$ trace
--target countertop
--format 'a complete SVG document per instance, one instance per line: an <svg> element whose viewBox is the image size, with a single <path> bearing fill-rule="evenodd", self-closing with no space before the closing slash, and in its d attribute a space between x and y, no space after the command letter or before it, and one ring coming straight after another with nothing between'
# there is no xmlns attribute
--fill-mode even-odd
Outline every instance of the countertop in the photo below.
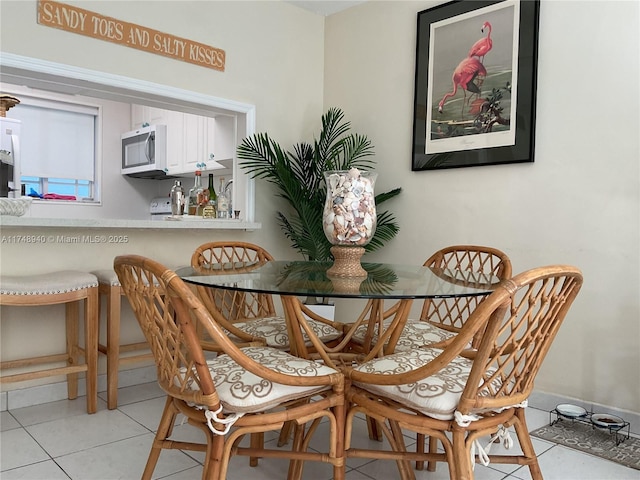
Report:
<svg viewBox="0 0 640 480"><path fill-rule="evenodd" d="M109 228L148 230L193 230L210 229L233 230L244 230L251 231L261 228L261 223L232 219L198 219L160 220L156 221L146 220L116 219L79 219L45 218L6 216L0 216L0 228L11 227L29 227L84 228L111 229Z"/></svg>

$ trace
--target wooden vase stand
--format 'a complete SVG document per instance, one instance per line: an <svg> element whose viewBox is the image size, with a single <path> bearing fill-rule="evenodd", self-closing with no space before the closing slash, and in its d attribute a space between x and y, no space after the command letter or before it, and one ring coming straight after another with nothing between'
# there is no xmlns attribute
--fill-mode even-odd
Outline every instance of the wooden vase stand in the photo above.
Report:
<svg viewBox="0 0 640 480"><path fill-rule="evenodd" d="M334 263L326 272L327 277L332 278L366 278L368 274L361 266L360 260L365 252L364 247L335 245L330 250L334 257Z"/></svg>

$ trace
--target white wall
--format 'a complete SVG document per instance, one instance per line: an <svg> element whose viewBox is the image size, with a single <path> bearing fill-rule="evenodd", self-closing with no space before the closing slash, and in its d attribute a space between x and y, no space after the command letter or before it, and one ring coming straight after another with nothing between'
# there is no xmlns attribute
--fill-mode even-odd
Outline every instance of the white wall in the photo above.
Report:
<svg viewBox="0 0 640 480"><path fill-rule="evenodd" d="M403 194L388 205L399 216L401 234L374 259L392 262L421 262L440 246L469 243L492 245L505 251L513 260L514 272L552 263L574 264L583 270L585 283L538 377L536 389L640 412L640 280L640 180L639 9L638 1L541 1L535 163L417 172L410 172L411 153L416 25L417 12L444 2L372 1L327 18L325 37L325 107L341 106L358 130L369 135L375 146L379 174L376 191L402 185Z"/></svg>
<svg viewBox="0 0 640 480"><path fill-rule="evenodd" d="M476 243L496 246L510 254L516 271L550 263L570 263L583 269L586 283L553 347L538 380L537 389L639 412L640 318L639 293L640 198L639 193L638 2L543 0L541 9L536 163L424 172L410 172L416 13L439 2L417 1L371 1L325 19L282 2L178 2L134 2L74 2L84 8L227 50L227 70L223 73L37 25L35 1L0 2L2 51L114 73L257 105L257 131L268 131L285 146L301 139L311 140L326 107L340 106L356 131L369 135L376 148L379 175L376 190L402 186L403 194L389 204L401 222L400 236L372 259L394 262L421 262L435 249L454 243ZM60 245L44 246L0 245L2 273L29 273L64 268L92 269L108 267L116 254L141 253L171 265L186 263L195 246L206 241L233 237L262 244L278 258L295 258L295 254L273 220L278 205L267 183L257 182L256 220L263 223L262 231L250 233L154 233L132 231L128 245L80 246ZM4 322L9 309L2 309L2 351L6 355L7 335L25 331L18 321ZM39 339L29 338L36 349Z"/></svg>

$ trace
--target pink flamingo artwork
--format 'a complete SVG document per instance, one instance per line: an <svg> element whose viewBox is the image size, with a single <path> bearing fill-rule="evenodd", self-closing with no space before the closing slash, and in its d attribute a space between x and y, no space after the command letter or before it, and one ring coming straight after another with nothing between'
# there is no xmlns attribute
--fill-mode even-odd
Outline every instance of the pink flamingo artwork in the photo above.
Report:
<svg viewBox="0 0 640 480"><path fill-rule="evenodd" d="M450 92L444 95L438 106L438 111L442 113L444 104L448 98L455 96L459 87L463 88L464 98L466 102L466 92L468 91L474 94L480 94L481 92L478 86L473 81L479 76L486 76L487 72L483 64L476 57L467 57L461 61L454 71L452 76L453 88L452 92ZM465 103L463 100L463 109Z"/></svg>
<svg viewBox="0 0 640 480"><path fill-rule="evenodd" d="M483 34L486 28L488 31L486 37L480 39L476 42L474 44L469 51L468 57L473 57L475 56L480 58L480 62L484 60L484 56L491 50L492 46L492 40L490 36L491 35L492 27L488 21L483 24L481 31Z"/></svg>

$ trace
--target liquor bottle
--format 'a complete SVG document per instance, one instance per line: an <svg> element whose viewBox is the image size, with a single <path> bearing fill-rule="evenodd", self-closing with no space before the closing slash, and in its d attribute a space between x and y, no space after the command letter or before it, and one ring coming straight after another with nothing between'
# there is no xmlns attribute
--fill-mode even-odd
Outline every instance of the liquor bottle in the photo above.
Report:
<svg viewBox="0 0 640 480"><path fill-rule="evenodd" d="M201 182L201 188L197 190L197 208L196 215L203 217L204 209L209 203L209 191Z"/></svg>
<svg viewBox="0 0 640 480"><path fill-rule="evenodd" d="M195 173L194 185L189 191L189 200L188 215L197 215L199 203L198 193L202 194L201 171L197 170Z"/></svg>
<svg viewBox="0 0 640 480"><path fill-rule="evenodd" d="M228 196L225 189L225 178L221 176L220 181L220 185L217 197L217 218L228 218L229 203Z"/></svg>
<svg viewBox="0 0 640 480"><path fill-rule="evenodd" d="M214 210L217 210L217 196L214 187L214 183L213 174L209 174L208 184L209 200L209 205L213 206Z"/></svg>

